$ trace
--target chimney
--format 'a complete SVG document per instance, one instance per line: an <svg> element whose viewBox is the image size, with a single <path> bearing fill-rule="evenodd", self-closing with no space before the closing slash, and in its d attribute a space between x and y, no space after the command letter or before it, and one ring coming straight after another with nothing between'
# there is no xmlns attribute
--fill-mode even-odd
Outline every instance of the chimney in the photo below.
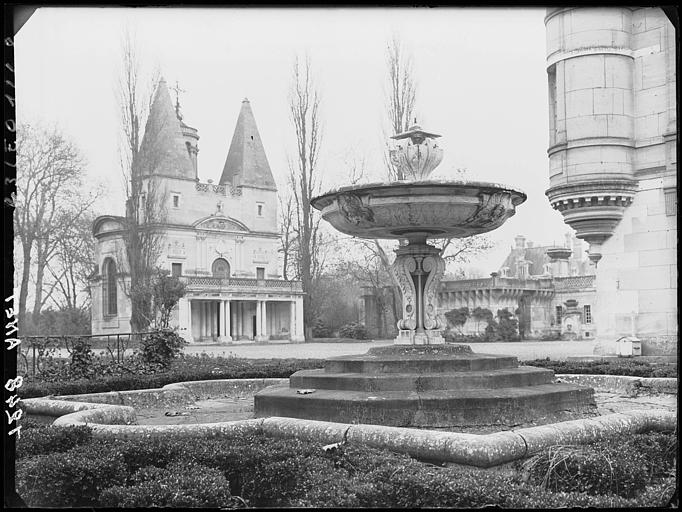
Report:
<svg viewBox="0 0 682 512"><path fill-rule="evenodd" d="M527 241L526 245L529 249L533 248L534 243L531 241Z"/></svg>
<svg viewBox="0 0 682 512"><path fill-rule="evenodd" d="M515 238L516 249L524 249L525 247L525 243L526 239L525 236L521 235L517 235Z"/></svg>

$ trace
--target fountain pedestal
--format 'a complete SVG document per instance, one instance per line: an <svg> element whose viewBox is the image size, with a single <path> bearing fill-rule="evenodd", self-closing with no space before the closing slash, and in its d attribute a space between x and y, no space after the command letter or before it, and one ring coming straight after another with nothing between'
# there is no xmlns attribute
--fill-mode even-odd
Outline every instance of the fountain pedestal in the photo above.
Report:
<svg viewBox="0 0 682 512"><path fill-rule="evenodd" d="M437 314L437 291L445 269L445 263L438 249L426 243L426 236L413 236L409 240L408 244L399 248L396 252L396 258L393 265L393 270L399 284L402 297L402 318L397 322L398 334L394 344L401 345L430 345L445 344L444 339L441 335L441 330L444 326L442 320Z"/></svg>

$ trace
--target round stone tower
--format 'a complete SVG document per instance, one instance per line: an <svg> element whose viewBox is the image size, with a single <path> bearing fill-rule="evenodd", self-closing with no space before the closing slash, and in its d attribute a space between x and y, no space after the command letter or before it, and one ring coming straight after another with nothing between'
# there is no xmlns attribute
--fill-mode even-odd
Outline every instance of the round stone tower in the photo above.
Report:
<svg viewBox="0 0 682 512"><path fill-rule="evenodd" d="M634 63L631 46L632 9L628 8L605 8L601 9L549 9L545 20L547 31L547 61L550 119L549 147L550 187L546 192L552 206L564 215L565 222L575 229L578 237L590 243L589 256L596 263L601 257L601 245L612 233L635 194L637 183L633 175L634 124L633 107L633 89Z"/></svg>

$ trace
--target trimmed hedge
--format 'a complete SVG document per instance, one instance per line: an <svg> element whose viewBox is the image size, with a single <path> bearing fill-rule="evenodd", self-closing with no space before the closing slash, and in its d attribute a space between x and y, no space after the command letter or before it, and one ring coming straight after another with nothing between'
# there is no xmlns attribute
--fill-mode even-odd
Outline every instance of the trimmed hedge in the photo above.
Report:
<svg viewBox="0 0 682 512"><path fill-rule="evenodd" d="M152 507L188 507L235 508L235 500L229 492L229 483L220 471L214 468L183 462L174 463L163 469L152 466L142 468L134 474L132 486L114 486L102 491L100 498L100 505L107 507L125 507L129 508Z"/></svg>
<svg viewBox="0 0 682 512"><path fill-rule="evenodd" d="M650 432L631 436L619 436L613 439L582 446L554 446L533 457L522 465L529 483L554 491L586 493L592 495L603 495L612 494L627 498L631 498L639 494L654 481L668 477L673 477L675 472L675 456L677 452L677 439L674 435L658 432Z"/></svg>
<svg viewBox="0 0 682 512"><path fill-rule="evenodd" d="M204 355L196 356L186 356L174 361L167 370L157 369L157 373L145 374L127 372L123 375L111 375L68 381L59 380L48 382L36 380L24 381L24 385L17 390L22 399L52 395L64 395L157 388L176 382L221 379L266 378L287 378L298 370L324 367L324 359L245 359L226 357L211 357Z"/></svg>
<svg viewBox="0 0 682 512"><path fill-rule="evenodd" d="M17 458L22 458L40 455L65 452L73 448L78 445L89 442L92 436L92 431L90 427L82 426L54 427L50 425L40 426L28 424L22 420L22 432L16 444L16 454Z"/></svg>
<svg viewBox="0 0 682 512"><path fill-rule="evenodd" d="M591 361L559 361L547 359L537 359L529 361L523 361L522 364L550 369L556 373L575 374L618 375L641 377L647 378L652 377L677 378L677 364L642 361L633 359Z"/></svg>
<svg viewBox="0 0 682 512"><path fill-rule="evenodd" d="M236 508L241 505L256 507L444 507L456 508L492 506L508 508L568 507L631 507L664 505L675 491L674 462L676 436L670 433L653 433L608 441L581 448L585 453L611 450L620 475L631 482L638 478L637 485L625 486L627 498L612 493L613 476L596 462L555 493L550 485L534 485L541 472L541 464L535 461L536 475L512 474L467 467L442 467L417 461L407 456L356 445L343 445L334 451L324 451L320 444L258 435L228 435L220 438L190 437L183 439L150 439L111 442L79 439L79 444L65 452L45 455L28 455L26 449L17 464L17 489L29 506L202 507ZM572 459L568 464L573 471L584 457ZM48 432L59 427L35 428L35 432ZM535 460L545 460L552 452L546 451ZM633 464L639 464L643 471L633 472ZM630 458L637 450L641 455L633 462ZM658 464L662 471L650 470Z"/></svg>

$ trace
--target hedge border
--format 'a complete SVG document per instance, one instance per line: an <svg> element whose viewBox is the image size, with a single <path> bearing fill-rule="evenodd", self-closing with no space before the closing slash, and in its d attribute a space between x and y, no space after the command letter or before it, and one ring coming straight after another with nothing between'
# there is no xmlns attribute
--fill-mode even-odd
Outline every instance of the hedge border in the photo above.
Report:
<svg viewBox="0 0 682 512"><path fill-rule="evenodd" d="M93 437L106 438L146 438L167 435L183 435L200 433L219 435L224 432L247 431L261 432L281 437L294 437L324 442L355 441L377 448L385 448L420 458L445 462L452 462L481 467L490 467L527 457L551 445L591 442L624 432L635 433L651 430L673 430L676 426L676 413L654 410L612 414L599 417L568 421L547 425L483 435L455 433L361 424L356 425L276 417L228 422L191 425L134 425L135 415L133 407L69 401L62 400L38 399L22 400L22 408L29 414L45 414L52 410L56 425L78 425L89 424L93 429ZM193 385L207 385L207 381L171 384L159 390L145 390L157 394L170 386L172 390ZM215 384L230 383L234 387L235 381L211 381ZM264 387L267 379L256 379ZM251 384L255 379L243 379Z"/></svg>

